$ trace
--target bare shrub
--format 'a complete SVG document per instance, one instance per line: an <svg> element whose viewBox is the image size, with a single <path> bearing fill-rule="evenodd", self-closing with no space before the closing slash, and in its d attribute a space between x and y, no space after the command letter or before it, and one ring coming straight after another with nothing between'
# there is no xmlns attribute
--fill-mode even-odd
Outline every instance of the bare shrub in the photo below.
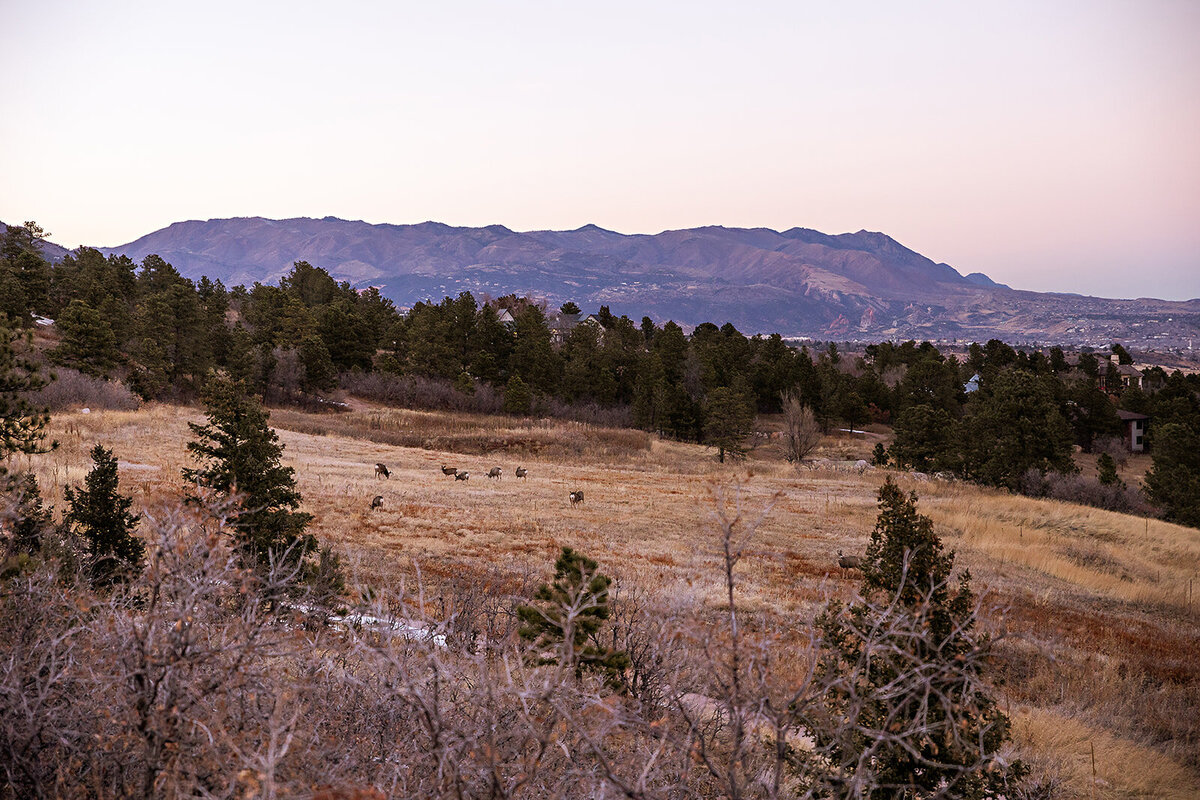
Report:
<svg viewBox="0 0 1200 800"><path fill-rule="evenodd" d="M625 427L632 427L632 414L629 406L603 406L593 402L567 403L555 398L539 398L536 409L540 413L554 418L575 421L586 424L612 428Z"/></svg>
<svg viewBox="0 0 1200 800"><path fill-rule="evenodd" d="M798 395L794 393L786 393L782 399L784 422L785 456L790 463L800 463L817 447L821 438L821 427L814 414L808 406L802 404Z"/></svg>
<svg viewBox="0 0 1200 800"><path fill-rule="evenodd" d="M1125 442L1121 437L1112 436L1096 437L1093 443L1092 452L1098 454L1109 454L1120 468L1125 468L1130 454Z"/></svg>
<svg viewBox="0 0 1200 800"><path fill-rule="evenodd" d="M495 573L455 573L444 588L385 584L358 593L370 600L310 624L309 598L268 605L261 581L284 583L294 576L240 570L222 517L170 509L147 515L148 567L126 590L102 597L83 584L64 582L47 561L3 580L0 593L0 797L169 796L515 798L690 798L865 797L881 791L862 769L847 787L831 750L815 743L855 733L823 702L835 685L844 692L862 684L852 674L822 679L814 668L821 643L812 626L747 610L737 582L738 565L752 550L765 511L747 512L739 492L717 489L714 521L723 601L718 609L680 597L664 603L632 585L615 587L611 623L596 634L631 657L621 690L573 666L569 658L545 659L513 633L513 607L528 598L534 580ZM929 631L885 605L872 607L881 624L862 633L865 659L888 658L897 641L927 638ZM937 701L928 665L912 662L892 687ZM898 743L923 730L878 731L880 741ZM983 647L966 658L987 658ZM860 693L858 703L880 700Z"/></svg>
<svg viewBox="0 0 1200 800"><path fill-rule="evenodd" d="M112 410L136 410L140 404L139 398L121 383L87 375L71 368L59 367L54 370L57 379L50 382L38 392L29 397L30 401L46 407L52 411L59 411L75 407Z"/></svg>
<svg viewBox="0 0 1200 800"><path fill-rule="evenodd" d="M338 385L352 394L398 407L429 410L445 410L481 413L500 413L503 399L486 383L477 384L474 392L469 394L455 389L452 382L413 375L398 375L375 372L369 373L352 372L341 374Z"/></svg>
<svg viewBox="0 0 1200 800"><path fill-rule="evenodd" d="M1123 484L1106 485L1093 478L1077 474L1067 474L1052 472L1043 473L1035 469L1030 469L1023 474L1018 485L1019 492L1028 496L1047 498L1086 505L1107 510L1149 516L1157 516L1157 511L1148 501L1140 488Z"/></svg>

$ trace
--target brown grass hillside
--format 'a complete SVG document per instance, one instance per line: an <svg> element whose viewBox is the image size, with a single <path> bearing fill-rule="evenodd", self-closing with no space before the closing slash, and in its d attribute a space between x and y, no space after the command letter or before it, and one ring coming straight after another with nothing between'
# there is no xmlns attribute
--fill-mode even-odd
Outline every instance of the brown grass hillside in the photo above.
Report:
<svg viewBox="0 0 1200 800"><path fill-rule="evenodd" d="M375 583L419 579L430 584L454 576L493 572L521 581L544 580L559 546L570 545L598 559L603 570L652 592L716 610L722 602L712 520L712 495L717 486L735 490L746 512L756 513L777 497L740 569L739 606L766 619L809 618L826 598L850 595L857 575L837 568L837 550L860 554L873 526L882 472L792 468L767 443L740 465L719 465L706 447L667 442L637 431L598 429L576 423L519 420L362 407L342 415L314 415L279 409L271 413L320 538L341 548L361 580ZM1058 502L1027 499L960 483L916 480L900 473L898 483L919 493L919 505L986 597L986 625L1010 633L999 648L995 673L1000 693L1012 716L1018 745L1035 767L1062 779L1066 798L1184 798L1200 796L1200 585L1200 531ZM120 457L122 487L145 509L179 497L195 409L153 405L138 411L63 412L51 422L59 450L27 459L50 503L61 507L62 486L80 482L89 466L88 450L99 441ZM825 443L828 458L853 458L871 446L863 436ZM471 471L471 480L459 483L439 471L443 464ZM376 461L391 469L390 481L373 477ZM567 493L582 489L585 502L573 507ZM503 467L502 480L485 477L492 466ZM530 470L525 482L512 475L518 465ZM367 507L375 494L383 495L382 510Z"/></svg>

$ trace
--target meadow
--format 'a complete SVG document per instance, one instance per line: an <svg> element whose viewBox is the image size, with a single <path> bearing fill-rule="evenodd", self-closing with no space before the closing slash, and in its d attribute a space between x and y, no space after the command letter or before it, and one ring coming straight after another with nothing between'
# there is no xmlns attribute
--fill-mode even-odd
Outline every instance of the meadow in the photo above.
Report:
<svg viewBox="0 0 1200 800"><path fill-rule="evenodd" d="M861 554L875 521L877 492L887 470L854 470L852 460L865 456L880 433L826 439L808 467L786 463L775 440L765 439L744 462L719 464L710 448L660 439L644 432L567 422L392 409L355 400L346 414L313 414L278 408L271 414L319 538L342 552L355 586L418 583L434 597L442 586L474 577L516 590L546 580L560 546L581 550L623 584L715 616L724 608L715 508L721 502L761 521L738 570L737 609L761 627L786 628L789 620L809 620L830 598L850 598L859 573L837 567L838 552ZM998 637L992 675L1021 755L1070 798L1186 798L1200 796L1200 590L1200 530L1054 501L1030 499L963 483L892 473L903 489L915 491L960 569L969 569L984 603L983 625ZM96 442L112 448L120 460L122 488L141 510L153 512L181 496L190 422L203 420L195 408L153 404L137 409L56 412L49 434L61 444L54 452L20 459L37 477L49 504L62 508L62 487L80 483L89 467L88 451ZM442 474L443 464L472 473L467 482ZM375 462L387 464L391 478L373 475ZM567 500L578 489L586 499L576 506ZM502 468L500 480L485 477L494 465ZM528 468L528 479L515 479L517 466ZM375 495L383 496L381 509L369 508Z"/></svg>

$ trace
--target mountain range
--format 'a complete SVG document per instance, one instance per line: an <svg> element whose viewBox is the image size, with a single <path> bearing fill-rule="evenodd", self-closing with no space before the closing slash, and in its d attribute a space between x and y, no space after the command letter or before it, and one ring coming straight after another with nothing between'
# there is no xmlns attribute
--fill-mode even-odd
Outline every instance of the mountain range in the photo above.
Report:
<svg viewBox="0 0 1200 800"><path fill-rule="evenodd" d="M570 231L514 231L501 225L472 228L429 222L411 225L373 224L330 217L276 220L255 217L178 222L119 247L99 248L107 254L125 254L138 261L156 253L189 277L205 275L231 285L275 281L302 259L357 287L375 286L401 307L469 290L478 296L517 293L547 300L553 306L571 299L588 311L605 304L615 313L694 325L704 321L731 322L744 332L777 332L796 337L864 339L897 338L1033 341L1105 345L1117 340L1141 346L1187 347L1189 338L1200 339L1200 301L1120 300L1014 290L978 273L964 275L945 263L937 263L881 233L864 231L833 235L801 227L782 231L713 226L632 236L589 225Z"/></svg>

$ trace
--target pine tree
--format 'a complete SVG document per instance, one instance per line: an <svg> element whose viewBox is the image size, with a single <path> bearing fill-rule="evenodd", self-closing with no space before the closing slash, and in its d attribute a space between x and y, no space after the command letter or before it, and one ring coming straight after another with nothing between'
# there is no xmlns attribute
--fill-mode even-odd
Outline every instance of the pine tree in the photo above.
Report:
<svg viewBox="0 0 1200 800"><path fill-rule="evenodd" d="M955 592L950 590L954 553L946 553L930 519L917 513L915 495L906 495L889 478L879 491L880 513L864 558L862 596L845 610L835 604L817 619L825 638L819 672L830 688L824 699L833 724L812 726L819 744L839 765L833 780L890 791L887 796L909 798L930 796L941 787L955 797L974 799L997 796L1009 782L1025 774L1023 764L1005 764L996 754L1008 737L1010 724L983 687L979 674L987 639L974 634L974 600L968 572L960 575Z"/></svg>
<svg viewBox="0 0 1200 800"><path fill-rule="evenodd" d="M19 334L6 328L4 317L0 317L0 462L15 453L35 454L45 452L58 444L53 442L49 448L43 446L45 427L49 421L49 415L46 409L37 407L28 399L28 395L36 392L46 385L46 381L41 375L36 363L29 359L18 355L13 345L19 338ZM6 468L0 465L0 476L6 472Z"/></svg>
<svg viewBox="0 0 1200 800"><path fill-rule="evenodd" d="M18 558L33 555L40 551L51 521L49 511L44 508L36 478L30 473L9 474L0 472L0 511L4 512L0 523L0 533L5 534L4 555ZM7 562L3 571L7 572L11 562Z"/></svg>
<svg viewBox="0 0 1200 800"><path fill-rule="evenodd" d="M316 539L304 531L313 516L299 510L301 496L296 487L293 469L280 464L283 449L274 430L269 427L267 413L256 399L247 395L243 384L218 375L209 381L202 395L208 420L206 425L188 424L197 440L188 443L187 448L200 465L197 469L183 469L184 478L221 496L236 498L237 508L232 520L239 539L238 546L247 564L266 569L273 563L299 564L305 556L316 549Z"/></svg>
<svg viewBox="0 0 1200 800"><path fill-rule="evenodd" d="M705 403L704 435L706 444L718 447L718 460L723 463L727 454L737 458L744 456L746 450L745 441L753 429L755 415L753 405L746 396L730 388L723 387L711 390Z"/></svg>
<svg viewBox="0 0 1200 800"><path fill-rule="evenodd" d="M968 403L963 422L958 429L961 433L958 448L962 454L965 477L987 484L1015 489L1027 470L1070 472L1074 470L1071 429L1061 412L1055 396L1055 380L1049 376L1039 376L1015 369L998 372Z"/></svg>
<svg viewBox="0 0 1200 800"><path fill-rule="evenodd" d="M1159 426L1154 432L1153 465L1144 479L1148 497L1163 508L1165 519L1184 525L1200 528L1200 435L1195 427L1173 422Z"/></svg>
<svg viewBox="0 0 1200 800"><path fill-rule="evenodd" d="M69 507L66 517L67 522L77 526L86 543L91 579L94 586L103 587L126 579L140 569L144 556L144 544L132 534L141 517L130 513L132 499L118 493L118 464L111 451L98 444L90 451L94 466L85 479L84 489L64 488L64 498Z"/></svg>
<svg viewBox="0 0 1200 800"><path fill-rule="evenodd" d="M908 406L899 414L894 427L894 439L890 451L898 466L924 472L952 469L955 462L955 449L960 445L956 433L956 422L946 410L925 404Z"/></svg>
<svg viewBox="0 0 1200 800"><path fill-rule="evenodd" d="M60 333L60 344L49 354L56 363L74 367L85 373L104 377L120 358L116 338L112 329L101 313L80 300L73 300L57 319L56 326Z"/></svg>
<svg viewBox="0 0 1200 800"><path fill-rule="evenodd" d="M320 392L333 390L337 382L337 374L329 352L321 338L316 335L309 335L301 344L299 350L299 357L304 369L304 375L301 385L304 390L310 392Z"/></svg>
<svg viewBox="0 0 1200 800"><path fill-rule="evenodd" d="M1108 486L1122 486L1123 484L1119 477L1117 470L1117 464L1110 454L1106 453L1101 453L1097 460L1098 476L1100 484Z"/></svg>
<svg viewBox="0 0 1200 800"><path fill-rule="evenodd" d="M528 415L531 409L532 395L527 385L518 375L514 374L510 378L505 386L502 409L507 414Z"/></svg>
<svg viewBox="0 0 1200 800"><path fill-rule="evenodd" d="M32 404L27 396L41 389L46 383L33 360L19 356L13 346L19 335L5 327L6 319L0 315L0 462L17 453L33 454L46 452L58 445L56 441L44 447L45 427L49 422L49 412ZM5 513L0 521L0 532L8 541L4 544L14 557L31 555L41 548L43 534L49 524L49 514L43 507L36 480L32 474L9 474L7 467L0 463L0 511ZM5 573L9 566L6 561Z"/></svg>
<svg viewBox="0 0 1200 800"><path fill-rule="evenodd" d="M612 579L598 572L598 562L564 546L555 564L555 578L553 584L543 584L534 595L535 604L517 606L517 613L522 623L518 634L536 647L558 649L558 656L544 659L542 663L564 663L574 667L578 677L584 669L600 672L611 685L618 685L621 672L629 665L628 655L621 651L616 651L599 644L597 634L609 614L608 590Z"/></svg>

